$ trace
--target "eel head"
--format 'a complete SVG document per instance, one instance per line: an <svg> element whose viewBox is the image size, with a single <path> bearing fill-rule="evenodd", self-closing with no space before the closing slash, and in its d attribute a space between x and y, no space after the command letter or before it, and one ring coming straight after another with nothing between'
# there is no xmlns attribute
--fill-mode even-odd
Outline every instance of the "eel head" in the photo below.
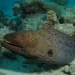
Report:
<svg viewBox="0 0 75 75"><path fill-rule="evenodd" d="M20 32L17 32L5 35L4 38L6 40L2 42L1 45L7 48L13 52L18 54L26 58L27 58L31 59L29 58L33 59L38 57L39 56L34 56L31 50L30 52L29 50L34 48L37 44L38 43L37 39L38 39L37 35L34 34L34 32L28 32L24 31L26 32L22 31L18 31Z"/></svg>
<svg viewBox="0 0 75 75"><path fill-rule="evenodd" d="M61 32L57 30L53 29L45 29L47 30L35 31L36 32L32 31L19 31L14 33L8 34L4 36L5 41L2 42L1 45L7 48L13 52L14 52L30 60L35 61L47 63L56 64L65 64L71 62L75 57L75 37L72 37Z"/></svg>

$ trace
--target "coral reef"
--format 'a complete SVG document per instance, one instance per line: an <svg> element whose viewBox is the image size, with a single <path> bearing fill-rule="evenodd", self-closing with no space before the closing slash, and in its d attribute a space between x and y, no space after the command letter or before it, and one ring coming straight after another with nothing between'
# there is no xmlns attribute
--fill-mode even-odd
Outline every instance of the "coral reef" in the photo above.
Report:
<svg viewBox="0 0 75 75"><path fill-rule="evenodd" d="M13 30L9 30L9 28L5 26L2 28L0 28L0 55L1 57L4 52L9 51L7 49L1 46L1 42L5 39L3 38L5 34L6 36L6 34L14 32Z"/></svg>
<svg viewBox="0 0 75 75"><path fill-rule="evenodd" d="M50 10L46 13L48 14L38 14L30 16L24 19L21 19L22 24L21 25L21 30L35 30L44 29L50 26L52 26L56 29L67 34L73 36L71 35L75 35L75 25L74 27L73 23L69 22L68 23L64 17L65 22L61 24L60 25L59 21L57 17L57 14L52 10ZM74 19L69 20L71 21L72 20L73 22ZM66 14L65 13L65 15L66 15Z"/></svg>
<svg viewBox="0 0 75 75"><path fill-rule="evenodd" d="M4 34L5 36L6 34L14 32L13 30L9 30L9 28L5 26L2 28L0 28L0 45L2 40L3 41L4 40L3 36L4 38Z"/></svg>
<svg viewBox="0 0 75 75"><path fill-rule="evenodd" d="M49 0L51 1L63 6L67 4L68 4L69 0Z"/></svg>
<svg viewBox="0 0 75 75"><path fill-rule="evenodd" d="M75 26L72 25L74 24L69 23L71 24L64 23L62 24L54 25L54 28L58 30L67 34L71 36L75 35Z"/></svg>
<svg viewBox="0 0 75 75"><path fill-rule="evenodd" d="M21 26L21 30L35 30L33 31L40 29L41 28L42 30L42 25L40 28L40 24L44 23L43 22L43 16L44 18L45 14L34 14L36 15L31 15L31 16L24 18L26 19L21 19L22 24L19 26ZM43 27L44 27L44 26L43 25Z"/></svg>
<svg viewBox="0 0 75 75"><path fill-rule="evenodd" d="M7 34L15 31L11 30L9 30L9 28L5 26L2 28L0 28L0 36L2 36L2 37ZM1 40L1 39L0 38L0 40Z"/></svg>
<svg viewBox="0 0 75 75"><path fill-rule="evenodd" d="M63 17L65 23L72 23L72 25L75 21L75 14L73 8L65 8L65 10L63 10L60 16L61 17ZM68 13L68 14L67 15L67 13Z"/></svg>
<svg viewBox="0 0 75 75"><path fill-rule="evenodd" d="M75 59L67 65L63 66L64 67L59 68L59 70L69 75L75 75Z"/></svg>
<svg viewBox="0 0 75 75"><path fill-rule="evenodd" d="M22 14L21 8L14 7L12 10L13 10L13 15L16 16L20 14Z"/></svg>
<svg viewBox="0 0 75 75"><path fill-rule="evenodd" d="M44 3L37 0L35 0L31 2L24 5L26 6L22 7L22 14L24 15L28 15L38 13L46 13L47 12L46 8L47 9Z"/></svg>
<svg viewBox="0 0 75 75"><path fill-rule="evenodd" d="M12 20L11 17L6 15L7 16L1 17L1 21L4 25L8 26L9 22L10 24Z"/></svg>
<svg viewBox="0 0 75 75"><path fill-rule="evenodd" d="M24 18L26 19L21 19L22 24L21 25L21 30L33 30L36 31L34 30L44 29L50 26L50 27L56 25L54 24L59 24L59 22L57 18L56 13L52 10L50 10L46 13L48 14L38 14L32 15L28 17Z"/></svg>
<svg viewBox="0 0 75 75"><path fill-rule="evenodd" d="M15 32L12 30L8 30L10 29L6 26L2 27L4 28L0 28L0 34L3 36L9 33Z"/></svg>
<svg viewBox="0 0 75 75"><path fill-rule="evenodd" d="M74 75L75 73L75 58L70 64L70 69L69 67L70 73L70 75Z"/></svg>
<svg viewBox="0 0 75 75"><path fill-rule="evenodd" d="M49 10L47 13L47 23L48 21L49 25L53 25L52 26L56 24L59 24L59 22L57 18L56 14L53 10Z"/></svg>
<svg viewBox="0 0 75 75"><path fill-rule="evenodd" d="M13 15L16 16L17 16L17 15L22 13L21 9L22 5L22 3L18 1L14 2L14 5L12 11L13 9Z"/></svg>
<svg viewBox="0 0 75 75"><path fill-rule="evenodd" d="M58 21L56 13L52 10L49 10L46 15L46 19L43 21L39 23L38 28L39 29L43 29L54 26L55 24L59 24L59 21Z"/></svg>
<svg viewBox="0 0 75 75"><path fill-rule="evenodd" d="M22 7L25 7L25 3L26 4L30 3L34 1L45 2L45 0L22 0Z"/></svg>
<svg viewBox="0 0 75 75"><path fill-rule="evenodd" d="M30 1L32 0L26 1L28 0L23 0L22 5L20 8L14 7L13 10L14 12L13 13L16 17L18 14L22 14L20 15L24 18L28 15L34 14L32 15L39 13L44 13L44 15L47 11L51 10L55 11L58 16L62 11L64 8L63 6L59 6L59 5L53 2L48 2L48 3L44 1L46 0L34 0Z"/></svg>
<svg viewBox="0 0 75 75"><path fill-rule="evenodd" d="M8 28L16 31L18 30L18 27L20 23L19 17L17 17L13 19L9 16L7 15L3 17L1 17L1 24L2 22L1 27L3 23L4 25L10 27Z"/></svg>

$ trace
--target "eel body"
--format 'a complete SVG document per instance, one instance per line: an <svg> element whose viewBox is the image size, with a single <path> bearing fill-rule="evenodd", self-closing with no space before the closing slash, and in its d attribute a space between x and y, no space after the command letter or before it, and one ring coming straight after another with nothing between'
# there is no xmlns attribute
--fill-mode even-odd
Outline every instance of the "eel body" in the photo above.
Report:
<svg viewBox="0 0 75 75"><path fill-rule="evenodd" d="M24 57L29 60L36 62L42 63L55 64L66 64L72 61L75 57L75 37L71 36L70 36L55 29L51 28L47 28L47 29L35 31L20 31L5 35L4 37L5 41L2 42L1 45L7 48L13 52L14 52Z"/></svg>

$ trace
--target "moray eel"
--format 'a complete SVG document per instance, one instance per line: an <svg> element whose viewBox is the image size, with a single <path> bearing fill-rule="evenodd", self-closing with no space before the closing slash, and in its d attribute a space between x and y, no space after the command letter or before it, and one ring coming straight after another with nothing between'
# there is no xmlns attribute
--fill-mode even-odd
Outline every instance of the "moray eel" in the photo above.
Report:
<svg viewBox="0 0 75 75"><path fill-rule="evenodd" d="M20 31L5 35L4 37L5 41L2 42L1 45L7 48L13 52L14 52L22 56L31 61L37 62L40 63L55 64L67 64L72 61L75 57L75 37L71 36L68 35L57 30L53 28L47 28L47 29L35 31Z"/></svg>

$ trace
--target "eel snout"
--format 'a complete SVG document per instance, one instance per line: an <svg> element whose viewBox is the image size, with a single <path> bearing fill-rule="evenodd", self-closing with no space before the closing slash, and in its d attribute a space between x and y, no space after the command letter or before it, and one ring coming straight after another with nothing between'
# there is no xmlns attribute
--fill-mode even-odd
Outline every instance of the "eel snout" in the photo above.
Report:
<svg viewBox="0 0 75 75"><path fill-rule="evenodd" d="M21 55L25 54L24 53L24 50L23 52L24 48L19 44L17 44L19 43L15 41L16 37L17 36L13 33L9 34L8 34L4 36L4 41L0 44L4 47L7 48L13 52L17 53Z"/></svg>
<svg viewBox="0 0 75 75"><path fill-rule="evenodd" d="M36 46L37 40L35 36L35 34L33 37L31 33L30 35L28 31L27 34L25 31L25 34L23 30L23 32L19 31L21 32L17 32L5 35L4 37L5 41L2 42L1 45L6 48L13 52L18 54L26 58L30 59L31 58L32 59L37 58L36 55L33 55L32 50L30 52L30 48L34 48Z"/></svg>

